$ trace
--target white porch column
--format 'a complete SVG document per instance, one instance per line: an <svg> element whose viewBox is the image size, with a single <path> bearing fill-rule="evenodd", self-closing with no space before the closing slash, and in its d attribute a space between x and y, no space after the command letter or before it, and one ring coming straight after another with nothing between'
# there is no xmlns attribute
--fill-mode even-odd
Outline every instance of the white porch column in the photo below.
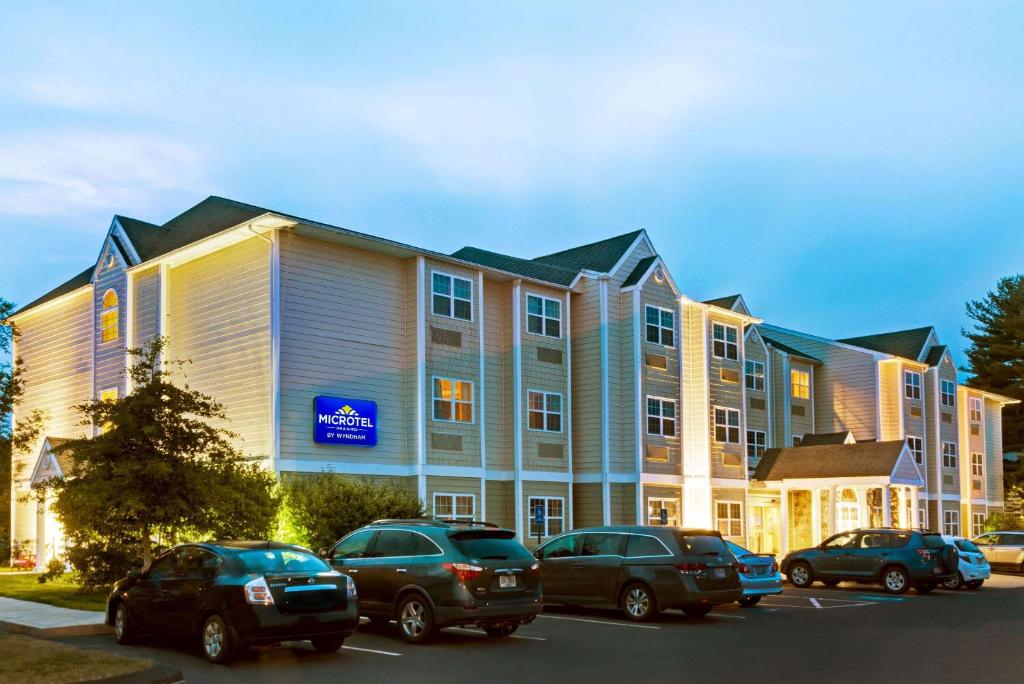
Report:
<svg viewBox="0 0 1024 684"><path fill-rule="evenodd" d="M883 527L892 527L891 504L891 493L889 484L884 484L882 487L882 517Z"/></svg>
<svg viewBox="0 0 1024 684"><path fill-rule="evenodd" d="M827 532L829 536L836 534L837 528L837 487L833 485L828 489L829 503L829 523Z"/></svg>
<svg viewBox="0 0 1024 684"><path fill-rule="evenodd" d="M782 557L788 553L789 545L789 500L788 496L789 492L787 488L783 487L780 491L779 530L779 556Z"/></svg>
<svg viewBox="0 0 1024 684"><path fill-rule="evenodd" d="M812 488L811 493L811 506L812 544L816 546L821 543L821 509L820 505L821 501L821 488Z"/></svg>
<svg viewBox="0 0 1024 684"><path fill-rule="evenodd" d="M867 491L864 486L854 488L858 507L858 527L867 527L870 523L870 512L867 505Z"/></svg>
<svg viewBox="0 0 1024 684"><path fill-rule="evenodd" d="M36 548L35 571L45 571L47 562L46 555L46 508L44 502L37 502L36 515Z"/></svg>
<svg viewBox="0 0 1024 684"><path fill-rule="evenodd" d="M911 505L911 514L910 529L920 529L919 500L919 487L910 487Z"/></svg>
<svg viewBox="0 0 1024 684"><path fill-rule="evenodd" d="M911 527L907 520L907 487L902 486L897 489L898 507L898 526L902 529L910 529Z"/></svg>

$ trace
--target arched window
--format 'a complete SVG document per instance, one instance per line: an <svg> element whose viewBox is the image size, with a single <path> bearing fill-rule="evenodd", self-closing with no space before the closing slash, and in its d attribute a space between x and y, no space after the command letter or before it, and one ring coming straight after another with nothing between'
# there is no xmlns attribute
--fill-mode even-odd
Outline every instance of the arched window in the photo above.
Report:
<svg viewBox="0 0 1024 684"><path fill-rule="evenodd" d="M104 343L117 340L119 335L118 298L116 292L111 289L106 292L103 296L101 307L100 323L101 331L101 342Z"/></svg>

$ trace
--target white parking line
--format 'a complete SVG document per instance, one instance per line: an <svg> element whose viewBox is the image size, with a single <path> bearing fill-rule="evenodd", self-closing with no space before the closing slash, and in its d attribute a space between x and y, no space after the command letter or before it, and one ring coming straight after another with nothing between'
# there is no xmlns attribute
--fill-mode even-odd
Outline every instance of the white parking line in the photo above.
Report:
<svg viewBox="0 0 1024 684"><path fill-rule="evenodd" d="M537 617L543 618L565 620L591 623L598 624L636 628L658 630L662 628L657 626L636 624L624 622L615 622L580 618L542 614Z"/></svg>
<svg viewBox="0 0 1024 684"><path fill-rule="evenodd" d="M341 647L346 650L351 650L389 656L402 656L403 654L395 652L363 648L356 647L352 646L345 645Z"/></svg>
<svg viewBox="0 0 1024 684"><path fill-rule="evenodd" d="M821 609L822 607L818 600L815 598L809 598L810 603L817 609Z"/></svg>
<svg viewBox="0 0 1024 684"><path fill-rule="evenodd" d="M449 631L456 631L472 633L478 635L482 635L485 633L480 630L469 628L455 627L446 628ZM546 638L531 636L514 634L509 636L509 638L539 641L546 641Z"/></svg>
<svg viewBox="0 0 1024 684"><path fill-rule="evenodd" d="M737 619L747 619L746 616L735 615L716 612L712 611L710 615L717 617Z"/></svg>

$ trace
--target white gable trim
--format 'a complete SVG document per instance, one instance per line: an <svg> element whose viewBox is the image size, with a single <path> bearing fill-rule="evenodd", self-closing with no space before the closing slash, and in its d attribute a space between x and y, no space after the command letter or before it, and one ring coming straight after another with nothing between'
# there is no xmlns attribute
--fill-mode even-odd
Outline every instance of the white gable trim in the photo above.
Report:
<svg viewBox="0 0 1024 684"><path fill-rule="evenodd" d="M666 280L676 297L680 296L681 293L664 262L660 256L655 256L654 260L639 281L633 285L627 287L621 288L623 292L631 292L635 290L642 290L647 281L660 266L665 276Z"/></svg>
<svg viewBox="0 0 1024 684"><path fill-rule="evenodd" d="M641 232L627 250L623 254L615 265L608 271L608 275L613 275L619 271L632 253L642 242L646 242L653 255L657 253L646 233L646 230L641 230Z"/></svg>
<svg viewBox="0 0 1024 684"><path fill-rule="evenodd" d="M57 477L63 477L64 473L56 459L52 457L52 450L48 438L44 438L30 480L30 484L36 484L43 480L40 477L41 473L49 467L54 469Z"/></svg>
<svg viewBox="0 0 1024 684"><path fill-rule="evenodd" d="M889 476L890 482L894 484L924 487L925 483L925 479L911 454L908 444L904 441L900 454ZM904 463L909 463L913 468L917 476L917 481L909 481L901 478L897 478L895 474Z"/></svg>
<svg viewBox="0 0 1024 684"><path fill-rule="evenodd" d="M138 265L142 260L131 241L125 230L116 217L115 217L109 230L107 235L114 234L120 237L123 244L128 253L127 255L132 265Z"/></svg>

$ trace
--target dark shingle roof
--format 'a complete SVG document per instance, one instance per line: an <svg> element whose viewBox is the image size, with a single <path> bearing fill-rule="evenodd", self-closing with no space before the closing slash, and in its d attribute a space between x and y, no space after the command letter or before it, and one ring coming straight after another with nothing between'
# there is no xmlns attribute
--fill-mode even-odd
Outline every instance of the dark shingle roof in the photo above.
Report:
<svg viewBox="0 0 1024 684"><path fill-rule="evenodd" d="M484 266L534 279L566 286L572 283L578 272L511 256L492 252L473 247L466 246L451 254L452 257Z"/></svg>
<svg viewBox="0 0 1024 684"><path fill-rule="evenodd" d="M657 258L656 256L651 256L640 260L635 268L622 284L623 288L637 284L646 273Z"/></svg>
<svg viewBox="0 0 1024 684"><path fill-rule="evenodd" d="M759 330L761 336L765 343L780 351L817 364L821 361L806 353L778 341L765 334L763 330Z"/></svg>
<svg viewBox="0 0 1024 684"><path fill-rule="evenodd" d="M903 358L915 360L919 359L921 353L933 328L929 326L915 329L841 339L836 341L898 356Z"/></svg>
<svg viewBox="0 0 1024 684"><path fill-rule="evenodd" d="M880 442L863 442L855 444L835 444L767 450L758 465L752 478L763 481L775 481L784 479L877 476L887 476L891 474L905 445L905 440Z"/></svg>
<svg viewBox="0 0 1024 684"><path fill-rule="evenodd" d="M21 307L11 315L17 314L81 288L90 283L95 266L91 266L82 272L63 283L44 295Z"/></svg>
<svg viewBox="0 0 1024 684"><path fill-rule="evenodd" d="M734 295L706 300L702 303L725 309L731 309L740 298L741 294L736 294Z"/></svg>
<svg viewBox="0 0 1024 684"><path fill-rule="evenodd" d="M603 273L607 273L613 268L641 234L642 229L589 244L536 258L533 261L563 268L572 269L578 272L585 269Z"/></svg>
<svg viewBox="0 0 1024 684"><path fill-rule="evenodd" d="M948 348L946 345L935 345L930 348L925 362L930 366L936 366L941 362L943 355Z"/></svg>
<svg viewBox="0 0 1024 684"><path fill-rule="evenodd" d="M143 261L148 260L148 255L153 253L164 229L159 226L125 216L116 215L115 218L124 230L136 251Z"/></svg>
<svg viewBox="0 0 1024 684"><path fill-rule="evenodd" d="M801 440L800 447L820 446L823 445L846 444L852 433L849 431L841 431L843 432L805 434Z"/></svg>

